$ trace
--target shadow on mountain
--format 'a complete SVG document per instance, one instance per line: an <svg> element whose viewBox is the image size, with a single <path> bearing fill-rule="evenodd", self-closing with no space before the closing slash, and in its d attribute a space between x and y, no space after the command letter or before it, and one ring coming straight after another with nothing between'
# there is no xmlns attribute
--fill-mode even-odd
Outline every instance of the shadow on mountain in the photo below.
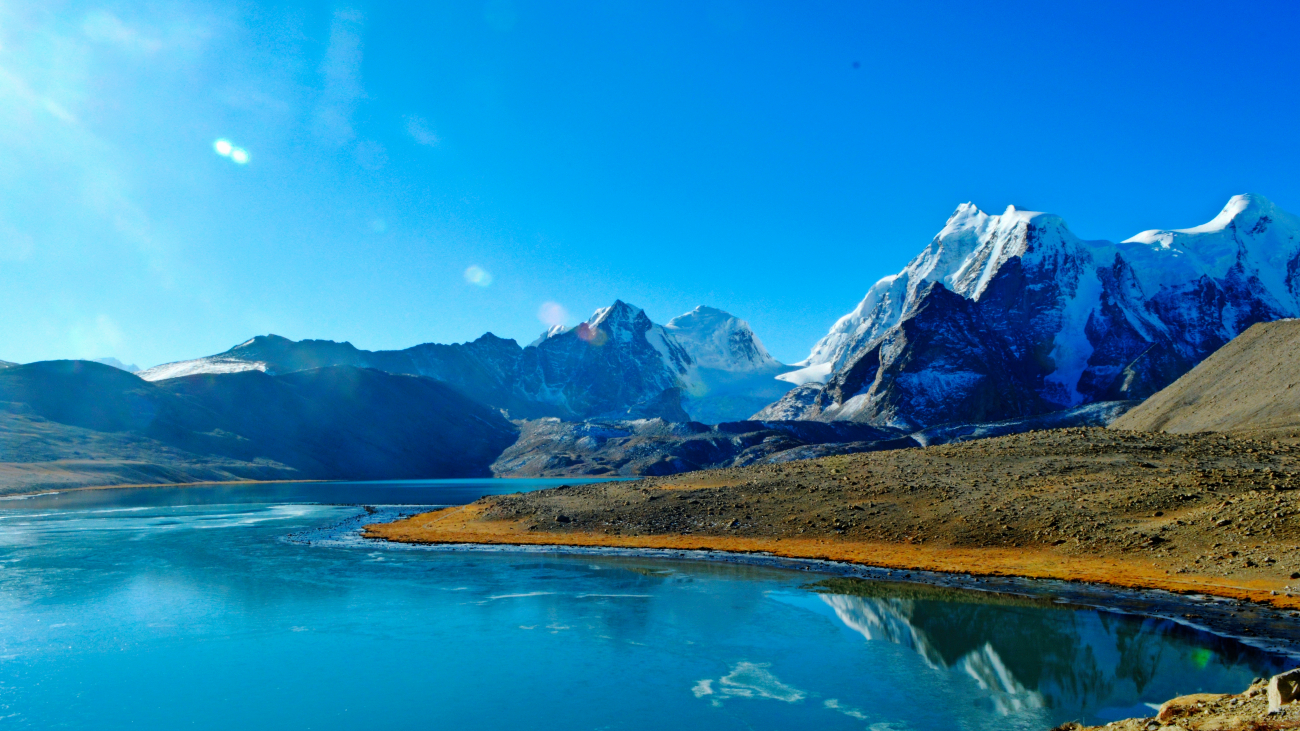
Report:
<svg viewBox="0 0 1300 731"><path fill-rule="evenodd" d="M13 489L15 472L32 473L36 465L88 475L81 484L122 484L128 473L144 482L174 481L176 477L242 479L349 479L356 480L488 476L490 463L517 438L517 429L497 413L433 379L338 365L275 376L259 371L194 375L152 384L117 368L87 361L48 361L0 370L0 417L4 421L0 455L9 471L0 475L0 484ZM142 464L157 466L158 480L140 472ZM52 480L50 484L78 484L78 480Z"/></svg>

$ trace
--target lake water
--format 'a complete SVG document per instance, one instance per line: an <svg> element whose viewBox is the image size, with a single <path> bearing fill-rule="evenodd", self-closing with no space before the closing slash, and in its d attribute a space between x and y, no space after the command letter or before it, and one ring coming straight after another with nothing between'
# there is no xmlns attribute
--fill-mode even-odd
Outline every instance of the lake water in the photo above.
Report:
<svg viewBox="0 0 1300 731"><path fill-rule="evenodd" d="M560 481L469 480L86 491L0 502L0 729L355 729L366 723L397 729L963 729L1046 729L1064 720L1105 721L1152 713L1145 704L1196 691L1235 691L1284 664L1256 649L1169 623L985 594L898 584L834 582L832 594L806 588L823 577L805 572L659 559L349 547L290 539L358 516L357 504L453 504L487 494L553 485Z"/></svg>

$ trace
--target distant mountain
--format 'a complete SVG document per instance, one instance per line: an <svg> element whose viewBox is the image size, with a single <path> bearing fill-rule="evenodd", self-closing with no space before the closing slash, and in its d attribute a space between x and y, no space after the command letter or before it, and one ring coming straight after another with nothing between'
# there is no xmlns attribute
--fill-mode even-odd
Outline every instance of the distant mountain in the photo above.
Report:
<svg viewBox="0 0 1300 731"><path fill-rule="evenodd" d="M138 372L142 369L133 364L126 364L116 358L110 357L93 359L93 361L132 373Z"/></svg>
<svg viewBox="0 0 1300 731"><path fill-rule="evenodd" d="M983 422L1024 417L1100 401L1142 399L1165 387L1253 323L1300 315L1300 220L1257 195L1234 196L1212 222L1189 229L1144 232L1121 243L1080 240L1058 216L1009 208L1002 215L988 215L969 203L959 207L933 241L899 273L876 282L856 309L839 320L798 369L780 377L799 386L755 416L766 419L847 420L912 429L947 423Z"/></svg>
<svg viewBox="0 0 1300 731"><path fill-rule="evenodd" d="M200 374L151 383L119 369L89 361L50 361L0 369L0 410L10 425L0 453L0 462L22 463L41 460L53 443L66 445L53 453L69 456L86 453L101 459L123 460L130 438L149 447L147 458L163 470L201 456L221 458L234 472L260 472L259 477L330 479L382 479L487 476L491 462L517 438L517 429L500 415L436 380L341 365L274 375L255 370L234 373ZM93 449L70 446L92 433L113 435Z"/></svg>
<svg viewBox="0 0 1300 731"><path fill-rule="evenodd" d="M1300 320L1256 324L1214 353L1172 384L1155 394L1112 424L1117 429L1180 433L1283 429L1300 430L1300 341Z"/></svg>
<svg viewBox="0 0 1300 731"><path fill-rule="evenodd" d="M0 368L5 368L14 366L19 364L6 361L0 360Z"/></svg>
<svg viewBox="0 0 1300 731"><path fill-rule="evenodd" d="M746 322L721 310L701 306L668 322L663 329L691 356L692 366L682 381L688 397L682 405L693 420L705 423L719 423L744 419L789 391L794 385L776 378L793 369L772 357Z"/></svg>
<svg viewBox="0 0 1300 731"><path fill-rule="evenodd" d="M772 359L746 323L720 310L701 307L662 326L653 323L641 309L618 300L574 328L553 327L528 347L488 334L468 344L425 344L398 351L366 351L347 343L319 340L294 341L274 335L258 336L219 355L157 366L141 372L141 378L156 382L194 374L257 371L280 374L331 365L346 365L437 378L481 403L506 411L511 418L661 418L677 421L693 419L714 422L743 418L792 387L773 378L789 368Z"/></svg>

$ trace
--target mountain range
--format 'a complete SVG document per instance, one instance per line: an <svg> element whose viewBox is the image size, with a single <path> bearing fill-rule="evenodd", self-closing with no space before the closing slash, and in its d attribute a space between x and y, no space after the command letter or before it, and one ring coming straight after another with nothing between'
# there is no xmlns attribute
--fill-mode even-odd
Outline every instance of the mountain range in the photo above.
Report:
<svg viewBox="0 0 1300 731"><path fill-rule="evenodd" d="M617 300L575 327L554 327L526 346L488 333L471 342L371 352L343 342L260 335L217 355L161 365L131 375L120 361L0 364L0 407L11 463L23 449L49 457L62 445L92 443L109 457L130 462L137 447L170 464L219 460L193 474L366 477L496 474L640 474L969 439L1036 428L1105 424L1171 383L1255 323L1300 316L1300 220L1258 195L1235 196L1211 222L1190 229L1146 231L1119 243L1079 239L1058 216L1010 207L998 216L961 204L927 246L897 274L883 278L795 366L777 362L745 321L721 310L702 306L660 325L635 306ZM870 430L808 429L799 422L852 422ZM82 423L88 408L126 421ZM51 407L72 395L85 403L81 410ZM121 415L148 414L139 424Z"/></svg>
<svg viewBox="0 0 1300 731"><path fill-rule="evenodd" d="M1058 216L1009 208L1000 215L988 215L969 203L958 207L929 245L899 273L879 280L854 310L839 320L798 368L779 377L799 386L755 416L764 419L844 420L913 429L951 422L977 422L1029 416L1101 401L1144 399L1169 384L1254 323L1300 315L1300 220L1257 195L1234 196L1212 221L1190 229L1146 231L1119 243L1080 240Z"/></svg>
<svg viewBox="0 0 1300 731"><path fill-rule="evenodd" d="M618 300L573 328L554 327L528 346L487 333L473 342L447 345L430 343L393 351L362 351L349 343L320 340L295 341L273 335L259 336L217 355L156 366L138 373L145 380L159 382L182 376L257 371L279 374L337 365L376 369L396 374L418 375L438 379L480 402L518 419L554 417L570 420L645 418L716 423L744 419L794 386L774 377L791 369L772 358L746 322L720 310L701 306L663 325L654 324L641 309Z"/></svg>

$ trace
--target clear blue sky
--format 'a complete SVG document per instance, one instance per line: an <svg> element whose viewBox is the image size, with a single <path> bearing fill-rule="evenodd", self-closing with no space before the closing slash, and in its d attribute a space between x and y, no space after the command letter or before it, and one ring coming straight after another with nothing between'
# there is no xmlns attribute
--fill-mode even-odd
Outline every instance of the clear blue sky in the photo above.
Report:
<svg viewBox="0 0 1300 731"><path fill-rule="evenodd" d="M1011 204L1060 214L1083 237L1120 239L1147 228L1187 227L1209 220L1234 193L1257 192L1300 214L1300 106L1296 3L1121 3L593 2L460 1L443 3L71 2L0 3L0 360L112 356L144 366L217 352L260 333L345 340L369 349L469 340L487 331L528 342L544 329L538 308L556 302L574 323L618 297L643 307L659 323L703 303L746 317L780 360L794 361L881 276L895 271L925 245L957 204L969 200L992 212Z"/></svg>

